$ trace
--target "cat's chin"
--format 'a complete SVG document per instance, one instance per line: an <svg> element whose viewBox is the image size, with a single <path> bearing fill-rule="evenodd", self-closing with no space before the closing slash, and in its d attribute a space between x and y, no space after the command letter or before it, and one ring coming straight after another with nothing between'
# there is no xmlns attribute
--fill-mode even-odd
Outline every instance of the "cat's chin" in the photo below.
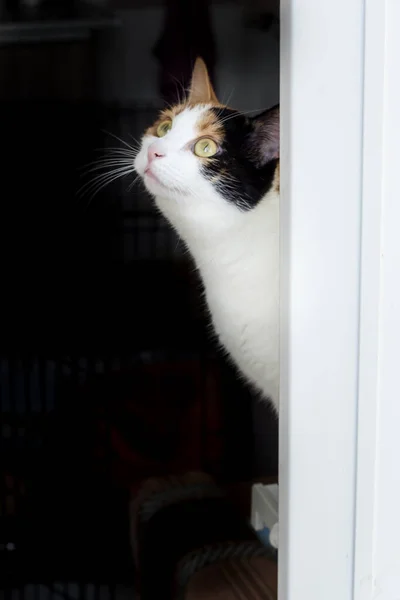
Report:
<svg viewBox="0 0 400 600"><path fill-rule="evenodd" d="M144 182L146 190L148 191L151 196L156 197L160 195L166 195L168 190L167 189L164 185L159 182L149 178L149 177L145 176L144 178Z"/></svg>
<svg viewBox="0 0 400 600"><path fill-rule="evenodd" d="M167 189L167 186L161 182L159 178L149 169L148 168L145 172L143 177L146 188L152 193L154 193L154 189L158 190L163 189Z"/></svg>
<svg viewBox="0 0 400 600"><path fill-rule="evenodd" d="M149 193L154 197L161 197L172 201L176 201L182 198L187 197L188 193L183 190L179 190L179 193L176 188L171 187L167 184L163 183L158 179L155 176L153 177L145 175L143 179L146 188Z"/></svg>
<svg viewBox="0 0 400 600"><path fill-rule="evenodd" d="M146 189L154 196L158 196L160 195L164 196L168 196L174 195L174 190L176 193L176 190L160 180L158 176L151 171L146 171L143 178Z"/></svg>

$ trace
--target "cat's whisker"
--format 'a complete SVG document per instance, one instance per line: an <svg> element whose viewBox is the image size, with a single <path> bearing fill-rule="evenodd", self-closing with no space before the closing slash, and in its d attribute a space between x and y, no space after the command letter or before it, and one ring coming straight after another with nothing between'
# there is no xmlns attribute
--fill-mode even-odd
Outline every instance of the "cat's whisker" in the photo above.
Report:
<svg viewBox="0 0 400 600"><path fill-rule="evenodd" d="M96 152L106 153L111 152L115 152L124 153L128 155L130 155L136 153L140 148L140 143L136 148L114 147L109 146L98 148L95 149Z"/></svg>
<svg viewBox="0 0 400 600"><path fill-rule="evenodd" d="M112 133L105 130L101 130L106 134L109 135L114 138L121 143L127 147L132 151L135 151L135 148L127 142L122 139L115 134Z"/></svg>
<svg viewBox="0 0 400 600"><path fill-rule="evenodd" d="M135 149L114 147L110 148L101 148L95 150L104 154L100 157L79 168L79 171L85 171L82 176L93 171L114 166L125 165L133 165L135 159L140 149L139 147Z"/></svg>
<svg viewBox="0 0 400 600"><path fill-rule="evenodd" d="M105 172L97 175L89 181L84 184L83 183L83 187L86 187L90 185L97 179L104 178L117 172L130 169L126 166L120 166L110 170L108 170Z"/></svg>
<svg viewBox="0 0 400 600"><path fill-rule="evenodd" d="M111 170L108 170L95 176L92 180L92 182L96 180L106 178L113 175L117 173L126 172L124 171L128 172L133 170L131 166L118 166ZM91 182L89 180L88 184L90 185Z"/></svg>
<svg viewBox="0 0 400 600"><path fill-rule="evenodd" d="M131 134L130 133L128 134L130 138L134 141L138 148L140 146L140 142Z"/></svg>
<svg viewBox="0 0 400 600"><path fill-rule="evenodd" d="M266 109L252 109L254 110L243 111L239 111L229 115L223 119L218 122L221 124L223 124L232 119L239 117L243 115L249 115L249 114L262 112L262 111Z"/></svg>
<svg viewBox="0 0 400 600"><path fill-rule="evenodd" d="M180 86L183 95L182 99L179 93L177 89L176 92L177 90L178 103L180 104L184 103L185 98L186 99L188 91L185 88L182 82L177 77L172 74L169 74L169 75L173 81L174 80L176 84Z"/></svg>
<svg viewBox="0 0 400 600"><path fill-rule="evenodd" d="M107 167L129 165L133 165L133 160L130 158L124 158L116 156L116 157L105 158L101 158L97 160L95 160L85 166L88 170L89 168L88 172L98 169L106 169Z"/></svg>
<svg viewBox="0 0 400 600"><path fill-rule="evenodd" d="M129 192L133 189L134 186L140 178L140 176L138 173L133 180L129 185L127 189L128 193Z"/></svg>
<svg viewBox="0 0 400 600"><path fill-rule="evenodd" d="M116 154L115 155L103 156L96 159L87 164L86 166L91 166L95 164L106 163L110 161L119 161L124 162L129 161L133 162L134 158L129 156Z"/></svg>
<svg viewBox="0 0 400 600"><path fill-rule="evenodd" d="M234 86L228 96L227 100L222 100L221 104L222 104L219 115L228 105L234 93L235 89Z"/></svg>
<svg viewBox="0 0 400 600"><path fill-rule="evenodd" d="M226 105L230 105L229 104L235 91L235 88L232 88L232 89L228 97L228 98L225 103Z"/></svg>
<svg viewBox="0 0 400 600"><path fill-rule="evenodd" d="M124 158L128 159L133 160L136 158L138 152L134 153L111 151L113 152L108 152L104 153L103 158L119 158L117 157L124 159Z"/></svg>
<svg viewBox="0 0 400 600"><path fill-rule="evenodd" d="M82 174L82 178L83 177L93 172L107 169L111 167L132 167L132 160L109 160L93 165Z"/></svg>
<svg viewBox="0 0 400 600"><path fill-rule="evenodd" d="M124 155L120 155L116 154L115 155L105 156L95 160L88 164L97 164L101 162L115 161L119 161L124 162L129 161L132 163L134 159L134 157Z"/></svg>
<svg viewBox="0 0 400 600"><path fill-rule="evenodd" d="M99 175L93 178L92 180L81 186L77 193L78 197L82 197L84 195L93 192L95 193L91 197L91 199L104 187L110 183L114 180L129 174L133 172L133 168L123 166Z"/></svg>
<svg viewBox="0 0 400 600"><path fill-rule="evenodd" d="M78 170L81 171L83 170L99 164L106 163L111 160L121 160L121 157L116 157L111 156L109 157L102 157L91 161L79 167Z"/></svg>
<svg viewBox="0 0 400 600"><path fill-rule="evenodd" d="M130 174L128 173L121 173L113 176L101 182L97 187L93 188L89 191L86 192L91 194L88 200L89 204L97 194L103 189L118 179L124 176Z"/></svg>
<svg viewBox="0 0 400 600"><path fill-rule="evenodd" d="M175 103L171 103L166 101L164 101L164 107L165 109L172 110L175 105Z"/></svg>

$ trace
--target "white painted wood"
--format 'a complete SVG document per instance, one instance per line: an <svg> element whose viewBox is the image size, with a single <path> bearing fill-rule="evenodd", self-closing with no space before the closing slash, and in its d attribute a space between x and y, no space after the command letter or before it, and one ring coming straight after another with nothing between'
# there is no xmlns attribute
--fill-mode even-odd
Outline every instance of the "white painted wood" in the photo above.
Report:
<svg viewBox="0 0 400 600"><path fill-rule="evenodd" d="M280 531L279 600L349 600L353 598L357 396L358 384L360 244L362 165L364 0L357 0L281 0L281 74L282 172L281 176L282 302L282 350L280 441Z"/></svg>
<svg viewBox="0 0 400 600"><path fill-rule="evenodd" d="M281 94L282 136L282 386L280 482L280 600L400 600L400 204L400 82L399 71L400 43L400 0L370 0L335 3L334 12L328 0L282 0L282 85Z"/></svg>
<svg viewBox="0 0 400 600"><path fill-rule="evenodd" d="M386 0L385 57L383 121L383 171L381 201L381 246L380 303L377 403L378 407L377 414L375 493L375 511L373 551L373 593L370 598L382 600L400 600L400 408L400 193L400 82L399 71L400 49L400 0Z"/></svg>
<svg viewBox="0 0 400 600"><path fill-rule="evenodd" d="M399 158L400 154L400 85L398 73L398 62L400 54L400 3L396 0L366 0L366 29L363 213L361 300L360 349L360 374L358 428L357 510L356 530L354 600L400 600L400 470L398 464L400 453L400 401L399 378L400 356L400 240L399 232L400 208Z"/></svg>
<svg viewBox="0 0 400 600"><path fill-rule="evenodd" d="M383 182L383 135L386 7L385 0L366 0L365 21L364 112L363 158L362 246L361 259L360 344L358 425L356 522L355 555L354 600L372 600L374 596L374 558L375 536L374 532L375 506L377 431L379 374L381 288L381 229Z"/></svg>

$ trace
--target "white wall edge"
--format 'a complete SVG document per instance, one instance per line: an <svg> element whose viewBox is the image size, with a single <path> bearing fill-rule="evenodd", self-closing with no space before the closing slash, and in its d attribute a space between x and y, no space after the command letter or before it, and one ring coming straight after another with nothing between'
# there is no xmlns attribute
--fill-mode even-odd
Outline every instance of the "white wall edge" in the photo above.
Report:
<svg viewBox="0 0 400 600"><path fill-rule="evenodd" d="M400 471L399 463L400 447L400 288L400 96L399 60L400 56L400 0L384 0L381 10L386 9L383 126L383 145L382 160L383 170L381 204L381 245L380 302L377 413L377 437L375 463L375 494L374 521L371 525L374 531L373 548L373 600L398 600L400 596Z"/></svg>
<svg viewBox="0 0 400 600"><path fill-rule="evenodd" d="M357 465L357 480L355 546L354 600L372 600L374 592L374 556L375 534L374 527L376 503L375 495L378 405L377 400L379 380L378 366L380 341L379 337L381 298L381 223L383 183L383 124L384 102L385 40L385 3L381 0L366 0L365 23L364 96L363 155L363 192L361 270L359 385Z"/></svg>
<svg viewBox="0 0 400 600"><path fill-rule="evenodd" d="M281 213L282 261L282 404L280 430L280 557L279 572L280 600L400 600L400 384L400 82L399 71L400 43L400 2L396 0L361 0L351 3L338 1L333 12L329 0L282 0L282 77L281 100L282 138L282 209Z"/></svg>
<svg viewBox="0 0 400 600"><path fill-rule="evenodd" d="M354 584L354 565L359 331L360 247L362 175L363 79L364 42L364 0L338 0L334 4L329 0L281 0L281 233L282 315L280 447L280 497L279 600L352 600Z"/></svg>

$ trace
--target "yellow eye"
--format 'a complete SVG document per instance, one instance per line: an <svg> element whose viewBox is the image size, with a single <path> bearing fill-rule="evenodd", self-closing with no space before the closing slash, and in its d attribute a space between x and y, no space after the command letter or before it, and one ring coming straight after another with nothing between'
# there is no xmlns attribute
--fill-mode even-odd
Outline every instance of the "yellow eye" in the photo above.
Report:
<svg viewBox="0 0 400 600"><path fill-rule="evenodd" d="M211 139L207 138L204 138L197 141L194 147L194 152L198 157L206 158L214 156L218 152L218 147L216 143Z"/></svg>
<svg viewBox="0 0 400 600"><path fill-rule="evenodd" d="M165 121L161 122L158 127L156 132L158 137L163 137L170 131L172 127L172 123L169 119Z"/></svg>

